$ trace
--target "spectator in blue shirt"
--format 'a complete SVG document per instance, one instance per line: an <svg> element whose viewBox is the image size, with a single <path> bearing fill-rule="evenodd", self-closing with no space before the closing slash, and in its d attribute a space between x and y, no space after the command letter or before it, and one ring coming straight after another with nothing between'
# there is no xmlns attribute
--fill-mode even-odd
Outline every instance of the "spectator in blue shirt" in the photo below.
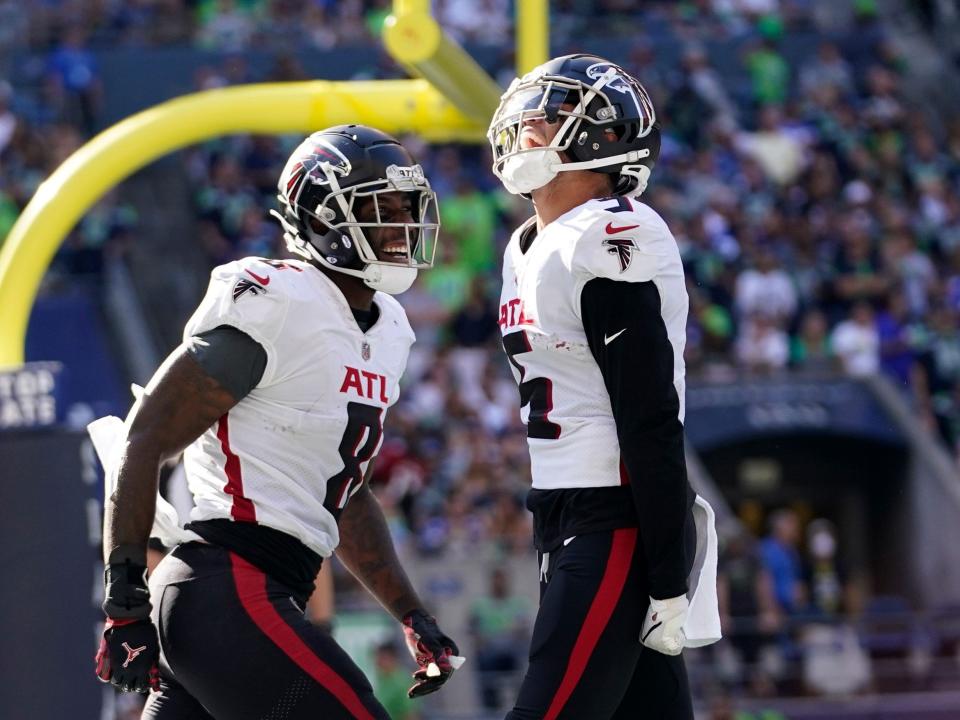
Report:
<svg viewBox="0 0 960 720"><path fill-rule="evenodd" d="M798 547L801 531L799 518L793 510L785 508L772 513L770 524L771 532L761 543L760 553L763 564L773 580L775 597L780 607L785 613L794 614L803 608L805 593L802 577L802 566Z"/></svg>
<svg viewBox="0 0 960 720"><path fill-rule="evenodd" d="M48 55L46 66L48 79L56 83L65 94L64 120L80 127L88 135L92 135L96 128L97 118L101 93L101 84L94 55L86 48L86 30L81 26L75 25L67 28L59 45Z"/></svg>

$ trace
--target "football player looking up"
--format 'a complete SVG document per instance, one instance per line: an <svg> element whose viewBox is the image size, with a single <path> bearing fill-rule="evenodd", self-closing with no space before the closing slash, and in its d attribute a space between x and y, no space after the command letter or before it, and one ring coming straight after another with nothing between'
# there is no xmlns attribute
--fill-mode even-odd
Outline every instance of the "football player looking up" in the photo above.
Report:
<svg viewBox="0 0 960 720"><path fill-rule="evenodd" d="M650 97L639 82L618 66L596 56L580 54L555 58L514 81L503 97L489 128L495 172L508 191L532 199L535 215L515 231L505 251L499 321L505 350L518 382L531 459L532 487L526 503L534 516L535 541L540 561L541 602L531 641L530 664L509 720L569 718L693 718L691 702L681 651L687 644L688 580L697 539L692 513L695 497L687 481L683 443L684 349L688 301L679 251L670 230L654 210L635 199L644 189L660 150L660 133Z"/></svg>
<svg viewBox="0 0 960 720"><path fill-rule="evenodd" d="M335 552L345 565L403 626L409 648L419 664L411 697L438 690L461 661L457 645L437 627L399 564L380 506L365 481L381 444L385 411L397 401L400 381L414 336L401 305L389 294L407 290L420 268L431 267L439 229L435 195L420 167L396 140L368 126L332 127L309 136L290 157L279 180L279 217L289 249L304 259L279 261L250 257L214 269L206 296L186 325L182 343L160 367L127 417L124 443L115 465L116 489L106 502L104 540L107 623L97 660L97 676L126 690L152 690L144 711L144 718L387 718L366 677L329 633L305 620L303 609L323 560ZM177 545L145 582L145 550L154 515L158 468L163 459L184 449L184 466L195 505L186 528L196 540Z"/></svg>

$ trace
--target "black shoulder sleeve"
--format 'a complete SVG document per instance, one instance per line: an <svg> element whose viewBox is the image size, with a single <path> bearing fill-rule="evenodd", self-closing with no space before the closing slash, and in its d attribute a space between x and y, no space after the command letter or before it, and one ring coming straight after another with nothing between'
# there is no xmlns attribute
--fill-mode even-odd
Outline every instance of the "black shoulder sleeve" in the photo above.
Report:
<svg viewBox="0 0 960 720"><path fill-rule="evenodd" d="M684 451L683 426L679 419L679 398L673 382L674 354L661 313L661 298L654 282L625 282L595 277L585 285L581 297L581 317L590 348L603 376L616 424L622 460L626 468L639 519L639 528L647 560L651 596L659 600L674 597L687 592L688 562L685 549L685 532L694 496L687 480Z"/></svg>
<svg viewBox="0 0 960 720"><path fill-rule="evenodd" d="M205 372L216 380L239 401L244 397L259 383L265 369L267 359L266 352L260 344L244 332L232 326L223 325L190 337L185 344L188 352L203 368Z"/></svg>

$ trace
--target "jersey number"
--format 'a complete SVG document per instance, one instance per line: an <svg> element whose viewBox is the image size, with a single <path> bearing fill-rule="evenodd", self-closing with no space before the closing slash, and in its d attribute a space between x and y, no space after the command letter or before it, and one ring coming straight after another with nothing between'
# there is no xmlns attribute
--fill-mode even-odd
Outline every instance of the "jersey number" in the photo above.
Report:
<svg viewBox="0 0 960 720"><path fill-rule="evenodd" d="M342 512L355 488L359 487L363 481L363 471L361 466L370 459L377 448L382 434L382 408L356 402L349 402L347 406L348 422L339 446L339 454L344 465L343 469L327 481L327 489L324 507L337 519Z"/></svg>
<svg viewBox="0 0 960 720"><path fill-rule="evenodd" d="M530 406L527 427L528 438L555 439L560 438L561 430L559 425L549 420L548 414L553 408L552 394L553 394L551 379L539 377L524 381L525 369L517 360L516 356L532 350L524 330L508 334L503 337L503 345L509 361L518 371L520 376L519 390L522 407Z"/></svg>

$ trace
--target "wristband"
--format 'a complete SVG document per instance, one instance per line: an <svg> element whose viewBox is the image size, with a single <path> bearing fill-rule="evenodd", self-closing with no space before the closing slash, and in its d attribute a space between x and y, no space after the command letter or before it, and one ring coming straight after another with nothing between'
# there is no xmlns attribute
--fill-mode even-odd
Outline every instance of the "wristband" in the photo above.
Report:
<svg viewBox="0 0 960 720"><path fill-rule="evenodd" d="M105 597L102 607L107 617L117 619L137 619L149 617L151 609L147 581L146 554L144 549L127 545L117 547L111 552L104 570Z"/></svg>

